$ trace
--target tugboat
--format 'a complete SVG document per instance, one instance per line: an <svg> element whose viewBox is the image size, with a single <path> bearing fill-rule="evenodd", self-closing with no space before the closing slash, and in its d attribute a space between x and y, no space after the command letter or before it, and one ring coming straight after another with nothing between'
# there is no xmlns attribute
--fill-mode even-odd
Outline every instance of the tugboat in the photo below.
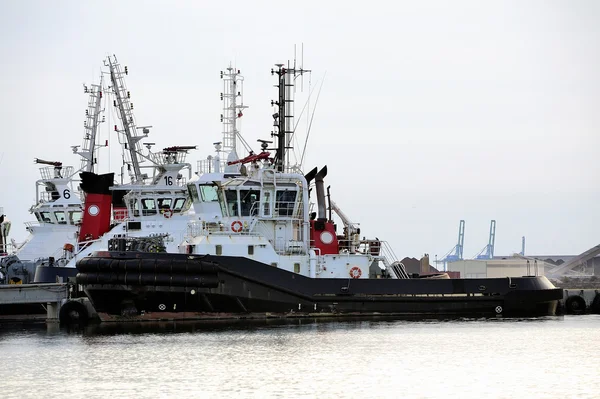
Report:
<svg viewBox="0 0 600 399"><path fill-rule="evenodd" d="M114 102L125 122L120 132L124 137L123 142L132 144L125 147L128 157L125 161L129 166L131 183L113 186L114 174L99 175L87 172L81 173L81 188L85 195L85 209L75 250L65 266L75 273L76 261L96 251L111 249L121 250L134 247L138 250L177 252L180 244L187 234L188 223L195 215L187 185L192 180L192 166L186 160L187 154L197 146L172 146L155 153L150 151L153 143L144 143L149 153L141 154L141 147L135 145L141 138L135 135L136 129L128 93L122 80L124 73L115 59L109 57L106 63L110 68L112 85L116 98ZM241 99L243 78L238 70L230 67L220 75L224 82L223 100L225 113L221 115L223 126L223 142L215 143L216 155L208 157L209 164L202 163L194 179L212 184L239 174L240 165L237 153L237 139L241 137L237 125L237 121L246 107ZM144 160L151 163L151 176L143 173L141 164ZM227 154L230 165L226 165L223 154Z"/></svg>
<svg viewBox="0 0 600 399"><path fill-rule="evenodd" d="M41 179L36 182L36 204L31 207L30 211L36 218L36 222L26 222L26 228L29 234L25 241L21 244L11 243L11 251L4 251L0 261L0 267L9 279L1 283L24 284L47 281L35 279L37 268L44 264L54 264L55 260L65 257L65 253L69 253L75 245L82 213L82 204L78 193L73 187L75 172L72 166L65 166L60 162L42 160L36 158L35 163L49 166L40 168ZM55 282L54 277L51 282Z"/></svg>
<svg viewBox="0 0 600 399"><path fill-rule="evenodd" d="M84 91L88 96L88 104L85 114L83 142L81 146L72 146L73 152L81 157L81 167L77 170L72 166L64 166L62 162L45 160L37 158L33 162L44 166L40 168L41 179L36 182L36 199L34 205L28 211L35 216L35 222L26 222L26 229L29 234L25 241L19 244L11 242L0 255L0 268L5 276L0 283L25 284L31 283L56 282L57 277L65 280L67 276L57 272L48 277L38 273L45 267L64 266L72 256L77 240L77 236L82 217L83 204L76 183L79 171L94 171L98 152L100 148L95 141L98 125L104 121L102 106L102 77L99 84L84 85Z"/></svg>
<svg viewBox="0 0 600 399"><path fill-rule="evenodd" d="M240 175L217 181L205 179L187 184L198 219L189 223L187 235L179 247L179 253L149 252L116 237L111 244L119 250L99 251L77 262L77 281L84 289L103 321L224 318L301 317L359 315L436 316L529 316L552 315L563 292L543 277L464 279L434 278L408 274L384 240L361 238L360 228L348 218L331 198L329 187L325 188L326 166L304 174L287 162L293 129L291 95L295 79L307 70L278 64L271 74L277 75L278 99L272 103L279 109L273 116L276 128L274 148L269 149L270 141L261 141L262 152L228 163L240 165ZM344 226L339 233L331 212L336 213ZM314 213L311 208L312 185L316 194L317 208Z"/></svg>
<svg viewBox="0 0 600 399"><path fill-rule="evenodd" d="M108 56L104 64L110 69L107 73L110 77L110 90L114 95L113 104L121 122L121 129L116 124L114 128L123 147L123 166L120 184L115 185L115 173L97 174L88 169L80 173L81 182L80 187L85 199L80 223L76 232L76 239L69 253L50 264L46 263L38 268L38 275L43 274L47 278L60 272L74 277L76 273L75 265L77 260L96 250L105 250L113 237L159 236L166 250L174 251L186 232L188 219L193 212L186 187L188 180L192 178L192 165L186 162L186 155L196 146L172 146L155 153L150 150L154 144L149 142L143 143L147 150L147 154L143 154L140 142L147 137L151 126L140 127L136 125L130 93L126 86L124 77L128 74L128 67L122 68L115 56ZM143 166L144 162L149 162L151 166ZM148 249L157 246L144 246ZM125 183L125 176L130 180Z"/></svg>

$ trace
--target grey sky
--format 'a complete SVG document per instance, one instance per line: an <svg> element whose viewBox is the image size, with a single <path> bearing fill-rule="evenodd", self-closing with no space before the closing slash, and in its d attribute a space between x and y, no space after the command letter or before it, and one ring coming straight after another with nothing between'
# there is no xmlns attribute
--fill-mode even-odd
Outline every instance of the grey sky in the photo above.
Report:
<svg viewBox="0 0 600 399"><path fill-rule="evenodd" d="M333 198L352 219L361 223L363 234L389 240L398 256L443 255L455 244L459 219L466 219L465 257L471 257L486 245L490 219L497 219L496 255L520 251L521 236L527 236L527 254L575 254L597 244L600 200L598 158L600 115L600 3L594 1L458 2L437 1L417 2L266 2L244 1L226 3L194 1L184 2L120 1L86 2L0 1L0 132L2 139L0 175L4 187L0 202L13 223L13 235L19 242L26 236L23 222L33 219L26 210L32 205L38 170L34 156L79 165L69 146L81 143L86 99L81 84L96 82L105 55L114 54L131 71L127 79L138 123L154 126L151 139L160 146L197 144L201 147L190 159L204 159L220 136L219 71L232 62L245 74L245 103L250 106L243 118L242 132L249 142L268 137L272 123L270 101L275 95L270 67L293 57L293 45L304 43L304 66L313 70L312 78L305 80L305 93L326 75L309 140L306 168L328 164ZM112 139L108 123L101 132Z"/></svg>

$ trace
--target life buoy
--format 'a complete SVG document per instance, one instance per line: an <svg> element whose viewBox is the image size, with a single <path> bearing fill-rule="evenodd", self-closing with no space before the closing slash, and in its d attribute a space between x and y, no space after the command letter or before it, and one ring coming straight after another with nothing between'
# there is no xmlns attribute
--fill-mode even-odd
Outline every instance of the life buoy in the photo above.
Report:
<svg viewBox="0 0 600 399"><path fill-rule="evenodd" d="M237 232L241 232L243 226L241 222L242 221L237 220L233 222L232 221L231 227L232 231Z"/></svg>
<svg viewBox="0 0 600 399"><path fill-rule="evenodd" d="M173 211L170 209L164 209L166 210L162 210L161 212L165 218L169 218L173 215Z"/></svg>
<svg viewBox="0 0 600 399"><path fill-rule="evenodd" d="M351 268L349 273L351 278L356 279L360 278L362 274L362 272L360 268L356 266L352 268Z"/></svg>
<svg viewBox="0 0 600 399"><path fill-rule="evenodd" d="M70 252L73 252L74 250L74 245L69 243L65 243L63 247L63 250Z"/></svg>

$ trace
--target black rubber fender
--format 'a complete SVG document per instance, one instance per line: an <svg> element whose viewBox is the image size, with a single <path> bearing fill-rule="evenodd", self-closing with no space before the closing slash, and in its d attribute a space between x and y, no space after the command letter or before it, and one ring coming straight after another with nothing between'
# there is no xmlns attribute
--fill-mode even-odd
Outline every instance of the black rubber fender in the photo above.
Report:
<svg viewBox="0 0 600 399"><path fill-rule="evenodd" d="M580 314L584 313L586 309L586 305L585 301L581 296L577 295L572 295L567 298L565 302L565 306L567 314Z"/></svg>
<svg viewBox="0 0 600 399"><path fill-rule="evenodd" d="M598 314L600 314L600 293L597 293L590 307L590 311L593 313Z"/></svg>
<svg viewBox="0 0 600 399"><path fill-rule="evenodd" d="M86 325L89 319L89 315L88 311L86 307L83 303L76 301L69 301L62 305L59 314L59 320L61 325Z"/></svg>

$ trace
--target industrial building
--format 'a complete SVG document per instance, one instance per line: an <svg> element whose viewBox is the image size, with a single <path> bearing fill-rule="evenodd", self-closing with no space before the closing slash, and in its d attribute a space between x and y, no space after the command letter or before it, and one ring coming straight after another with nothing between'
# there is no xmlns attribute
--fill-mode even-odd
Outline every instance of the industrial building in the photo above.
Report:
<svg viewBox="0 0 600 399"><path fill-rule="evenodd" d="M555 266L544 261L518 255L507 257L496 257L492 259L481 259L459 260L447 263L447 271L459 273L461 278L483 278L506 277L520 277L530 275L544 276L547 269L548 271Z"/></svg>

